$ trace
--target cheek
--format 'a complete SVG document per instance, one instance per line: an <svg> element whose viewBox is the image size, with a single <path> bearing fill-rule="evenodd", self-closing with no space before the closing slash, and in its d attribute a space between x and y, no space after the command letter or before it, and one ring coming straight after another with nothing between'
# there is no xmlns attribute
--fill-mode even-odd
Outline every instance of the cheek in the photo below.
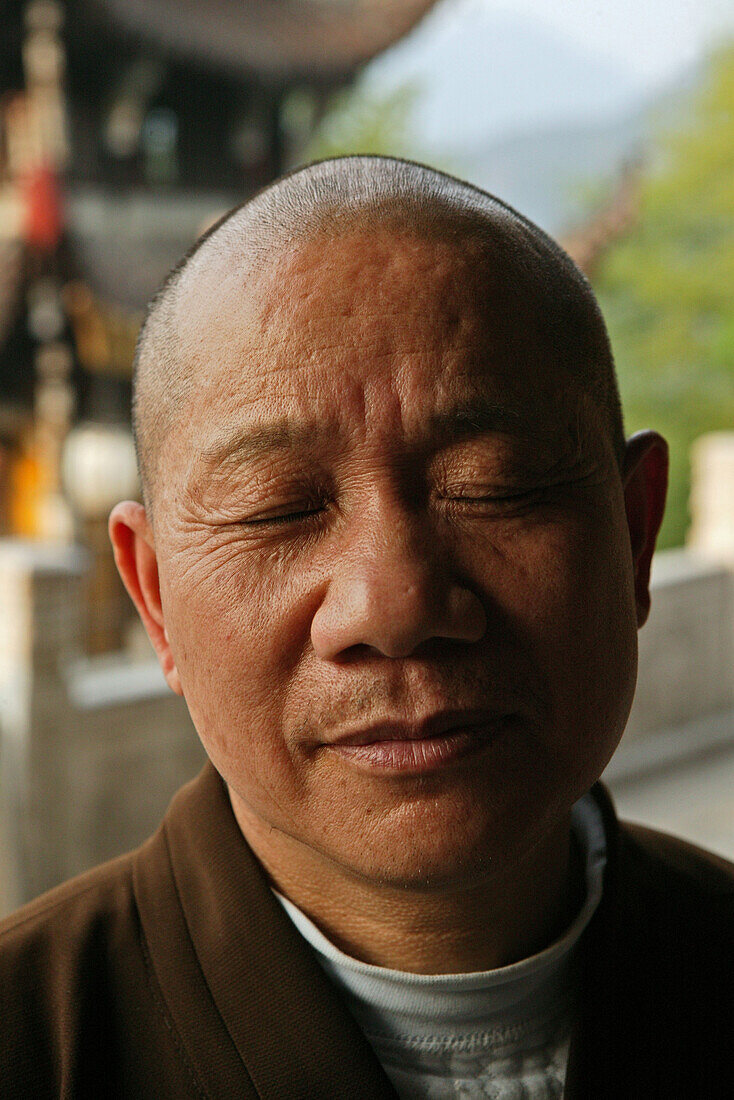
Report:
<svg viewBox="0 0 734 1100"><path fill-rule="evenodd" d="M265 565L253 555L233 550L198 556L198 564L186 570L178 560L174 569L160 575L165 621L187 704L199 735L212 756L247 751L250 761L264 754L265 742L270 756L284 752L282 720L294 675L310 644L310 623L313 611L313 579L272 563Z"/></svg>
<svg viewBox="0 0 734 1100"><path fill-rule="evenodd" d="M548 705L552 739L558 753L567 756L569 769L584 766L595 780L620 738L631 704L636 676L637 642L636 619L631 564L626 531L613 515L606 514L592 521L551 524L519 534L501 546L487 598L489 607L495 606L495 630L508 629Z"/></svg>
<svg viewBox="0 0 734 1100"><path fill-rule="evenodd" d="M614 510L597 508L589 515L582 512L567 515L561 519L514 529L498 544L496 555L501 560L502 582L509 603L520 619L533 624L533 629L547 641L576 643L582 636L603 637L606 632L636 625L632 567L627 530Z"/></svg>

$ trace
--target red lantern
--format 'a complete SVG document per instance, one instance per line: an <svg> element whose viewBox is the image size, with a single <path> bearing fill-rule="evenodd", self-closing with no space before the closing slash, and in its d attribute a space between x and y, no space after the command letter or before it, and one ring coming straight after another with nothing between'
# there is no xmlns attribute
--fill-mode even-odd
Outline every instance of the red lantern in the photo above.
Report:
<svg viewBox="0 0 734 1100"><path fill-rule="evenodd" d="M27 175L22 183L25 215L24 234L25 239L30 246L43 252L51 252L56 249L61 237L63 223L60 192L57 179L53 171L46 166L32 169Z"/></svg>

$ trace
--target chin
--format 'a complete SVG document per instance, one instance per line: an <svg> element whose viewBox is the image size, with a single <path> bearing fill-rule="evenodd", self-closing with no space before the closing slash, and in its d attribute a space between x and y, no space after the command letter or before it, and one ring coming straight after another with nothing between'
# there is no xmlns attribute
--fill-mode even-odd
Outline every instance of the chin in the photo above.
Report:
<svg viewBox="0 0 734 1100"><path fill-rule="evenodd" d="M360 878L400 890L435 891L470 887L499 874L516 862L522 850L533 845L527 831L518 829L516 815L492 816L487 814L486 807L473 806L444 808L437 814L435 805L409 815L394 814L364 837L360 847L335 858L351 867Z"/></svg>

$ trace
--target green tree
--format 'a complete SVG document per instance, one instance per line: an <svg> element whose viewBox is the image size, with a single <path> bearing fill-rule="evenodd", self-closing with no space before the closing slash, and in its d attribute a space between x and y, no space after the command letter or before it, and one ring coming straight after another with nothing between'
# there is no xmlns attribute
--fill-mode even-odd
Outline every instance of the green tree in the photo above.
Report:
<svg viewBox="0 0 734 1100"><path fill-rule="evenodd" d="M642 189L639 221L633 230L609 250L593 281L608 322L618 368L629 431L651 425L665 433L671 445L671 486L668 513L661 537L663 547L681 544L688 524L689 448L694 438L707 431L734 428L734 47L732 43L713 56L687 123L680 131L661 140Z"/></svg>

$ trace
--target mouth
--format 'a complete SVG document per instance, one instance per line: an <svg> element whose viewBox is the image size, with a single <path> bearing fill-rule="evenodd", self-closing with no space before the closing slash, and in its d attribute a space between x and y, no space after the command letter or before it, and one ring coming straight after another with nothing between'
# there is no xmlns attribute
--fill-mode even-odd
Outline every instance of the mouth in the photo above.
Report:
<svg viewBox="0 0 734 1100"><path fill-rule="evenodd" d="M421 775L436 771L466 757L482 751L507 727L513 716L509 714L494 714L478 711L468 711L436 715L422 722L412 723L386 721L348 732L323 746L346 763L366 772L399 775Z"/></svg>

